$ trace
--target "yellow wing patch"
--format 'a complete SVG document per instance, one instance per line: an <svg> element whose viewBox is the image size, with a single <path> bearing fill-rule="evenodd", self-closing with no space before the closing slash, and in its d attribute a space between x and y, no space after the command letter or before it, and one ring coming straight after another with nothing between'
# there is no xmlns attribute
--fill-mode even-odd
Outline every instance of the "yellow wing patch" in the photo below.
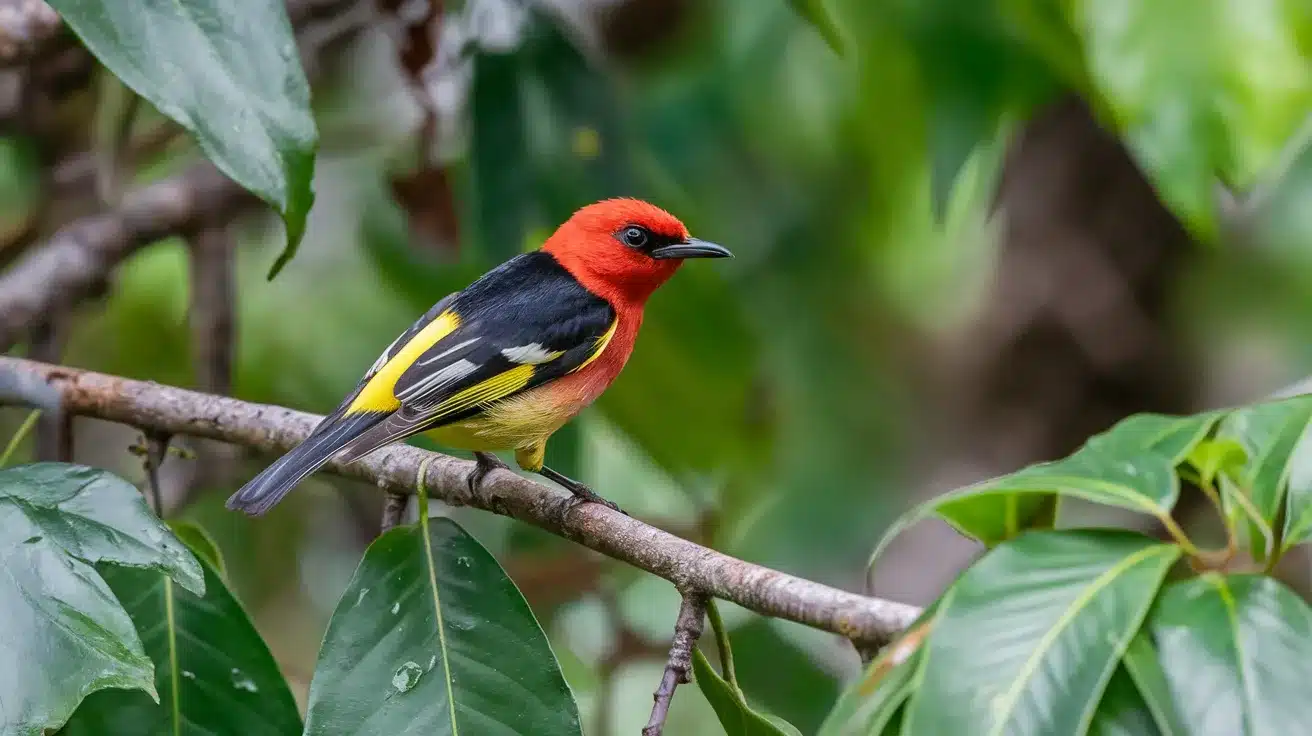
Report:
<svg viewBox="0 0 1312 736"><path fill-rule="evenodd" d="M394 386L404 371L408 368L426 351L457 328L461 322L457 314L451 311L445 311L422 329L379 369L351 403L346 413L385 412L395 411L400 405L394 394Z"/></svg>
<svg viewBox="0 0 1312 736"><path fill-rule="evenodd" d="M619 322L618 316L612 322L607 331L597 339L594 352L578 366L569 372L576 372L584 368L599 357L605 350L608 344L613 337L617 329Z"/></svg>
<svg viewBox="0 0 1312 736"><path fill-rule="evenodd" d="M440 404L431 416L437 418L464 410L480 404L490 403L507 397L524 388L532 377L535 369L533 365L520 365L489 378L454 394Z"/></svg>

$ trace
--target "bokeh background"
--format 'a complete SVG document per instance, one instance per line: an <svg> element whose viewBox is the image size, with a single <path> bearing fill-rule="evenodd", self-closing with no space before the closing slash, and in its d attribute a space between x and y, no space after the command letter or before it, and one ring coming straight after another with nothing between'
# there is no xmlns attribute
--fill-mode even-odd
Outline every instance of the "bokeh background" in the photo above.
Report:
<svg viewBox="0 0 1312 736"><path fill-rule="evenodd" d="M796 0L471 0L447 3L431 29L437 57L421 72L419 97L373 4L341 0L300 26L322 138L309 228L300 253L273 283L264 278L284 239L274 215L245 214L225 233L238 243L233 396L327 413L383 348L435 301L510 255L535 247L577 207L605 196L642 196L673 211L699 236L731 247L736 260L690 263L651 302L636 353L614 388L553 440L547 461L653 524L751 561L853 590L864 590L866 557L892 519L923 498L1034 462L1060 457L1117 420L1140 410L1179 413L1256 400L1312 372L1312 209L1312 160L1303 155L1311 92L1312 15L1280 0L1045 3L1040 0ZM324 628L340 593L378 528L382 499L375 489L320 475L259 521L222 510L223 499L271 458L200 445L198 461L171 459L164 467L170 513L199 521L219 539L233 583L303 702ZM635 733L646 721L680 598L670 584L513 521L476 511L444 508L494 553L526 595L558 654L591 734ZM63 324L58 359L75 366L190 387L201 379L189 319L191 280L186 242L172 238L132 256L99 297ZM0 142L0 265L89 207L96 193L62 162L105 137L95 111L114 95L114 82L90 63L70 77L39 135L8 125ZM860 660L841 639L727 607L740 678L751 702L813 732ZM925 605L977 551L943 525L925 523L894 543L872 577L878 595ZM130 429L79 419L76 458L141 478ZM721 732L701 694L691 686L677 693L667 733L693 736ZM134 176L147 182L196 158L189 141L175 135L157 142ZM159 115L143 109L136 127L148 134ZM0 410L5 437L23 416Z"/></svg>

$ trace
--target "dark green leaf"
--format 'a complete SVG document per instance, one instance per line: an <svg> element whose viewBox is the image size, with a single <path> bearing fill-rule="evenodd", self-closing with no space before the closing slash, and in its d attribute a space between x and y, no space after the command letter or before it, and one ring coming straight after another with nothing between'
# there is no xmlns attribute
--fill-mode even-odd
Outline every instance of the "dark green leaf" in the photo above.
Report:
<svg viewBox="0 0 1312 736"><path fill-rule="evenodd" d="M94 2L87 0L53 0L50 4L93 53L123 83L190 132L209 159L228 176L281 211L286 229L286 247L269 272L271 280L290 259L301 241L313 199L312 179L318 134L309 106L310 94L283 0L252 0L236 4L222 0L150 0L146 2Z"/></svg>
<svg viewBox="0 0 1312 736"><path fill-rule="evenodd" d="M1312 106L1312 83L1291 16L1295 3L1272 2L1258 5L1242 0L1162 0L1145 4L1136 0L1082 0L1070 4L1073 24L1080 29L1094 78L1114 111L1116 120L1167 203L1197 232L1212 238L1218 233L1213 199L1218 180L1242 190L1248 187L1258 173L1271 163Z"/></svg>
<svg viewBox="0 0 1312 736"><path fill-rule="evenodd" d="M420 524L397 527L372 542L330 621L310 689L306 734L378 733L469 734L581 734L577 708L539 624L524 599L493 557L451 519L421 516Z"/></svg>
<svg viewBox="0 0 1312 736"><path fill-rule="evenodd" d="M718 674L699 649L694 647L693 656L694 678L699 688L713 708L727 736L801 736L797 729L781 719L757 712L746 703L741 691L737 691Z"/></svg>
<svg viewBox="0 0 1312 736"><path fill-rule="evenodd" d="M118 734L173 736L177 734L240 734L244 736L294 736L301 733L302 725L297 705L273 657L234 595L228 591L210 558L216 550L200 527L184 522L172 522L179 538L199 541L192 549L203 561L206 586L203 598L178 587L167 577L154 571L107 568L102 573L117 597L124 603L155 666L155 685L161 698L158 704L140 692L102 691L87 697L62 732L68 736Z"/></svg>
<svg viewBox="0 0 1312 736"><path fill-rule="evenodd" d="M1118 662L1148 611L1166 571L1181 553L1177 546L1159 543L1133 532L1103 530L1029 532L991 550L957 580L938 612L924 651L903 727L906 733L1046 734L1079 732L1088 723Z"/></svg>
<svg viewBox="0 0 1312 736"><path fill-rule="evenodd" d="M0 733L35 734L62 725L86 695L105 688L139 689L157 699L152 667L132 622L94 566L107 563L167 574L191 590L205 590L200 564L151 512L135 487L105 471L77 465L38 463L0 471L0 563L5 571L0 596L7 603L0 631L0 648L17 664L0 672Z"/></svg>
<svg viewBox="0 0 1312 736"><path fill-rule="evenodd" d="M1152 715L1159 730L1164 736L1184 736L1187 732L1182 725L1157 652L1148 634L1141 630L1131 641L1122 660L1123 666L1132 678L1146 706Z"/></svg>
<svg viewBox="0 0 1312 736"><path fill-rule="evenodd" d="M1246 495L1267 529L1273 529L1283 505L1292 467L1312 419L1312 396L1304 396L1237 409L1226 416L1217 429L1217 440L1231 440L1244 449L1246 460L1232 477L1240 492ZM1312 498L1312 488L1305 485L1293 493L1289 525L1296 534L1305 533L1303 514L1312 511L1306 507L1308 498ZM1255 530L1250 536L1255 546L1262 535ZM1260 558L1266 557L1256 545L1253 552Z"/></svg>
<svg viewBox="0 0 1312 736"><path fill-rule="evenodd" d="M216 543L202 527L194 523L183 521L170 521L169 526L174 535L180 540L199 558L217 571L220 578L226 577L225 564L220 551Z"/></svg>
<svg viewBox="0 0 1312 736"><path fill-rule="evenodd" d="M990 545L1012 537L1034 523L1037 514L1044 510L1050 494L1066 495L1101 504L1122 507L1165 520L1179 497L1180 483L1175 469L1206 436L1222 414L1216 412L1187 417L1147 414L1134 415L1089 440L1080 450L1063 460L1039 464L932 499L897 520L885 534L871 558L872 564L888 543L905 528L932 515L938 515L961 532Z"/></svg>
<svg viewBox="0 0 1312 736"><path fill-rule="evenodd" d="M1312 720L1312 700L1306 697L1307 684L1312 681L1312 612L1305 602L1275 579L1256 575L1207 575L1173 584L1165 589L1148 622L1170 690L1190 736L1251 736L1301 733Z"/></svg>
<svg viewBox="0 0 1312 736"><path fill-rule="evenodd" d="M1134 681L1124 667L1118 667L1110 680L1089 726L1088 736L1154 736L1162 733L1148 708L1142 695L1137 689Z"/></svg>

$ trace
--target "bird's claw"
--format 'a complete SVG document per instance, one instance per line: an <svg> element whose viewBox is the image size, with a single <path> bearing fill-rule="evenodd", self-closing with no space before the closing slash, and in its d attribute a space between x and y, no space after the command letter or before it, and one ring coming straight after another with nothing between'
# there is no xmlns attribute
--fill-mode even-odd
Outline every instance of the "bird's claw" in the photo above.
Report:
<svg viewBox="0 0 1312 736"><path fill-rule="evenodd" d="M497 469L508 469L508 466L492 453L475 452L476 468L468 475L468 486L471 496L477 498L480 494L480 486L490 472Z"/></svg>
<svg viewBox="0 0 1312 736"><path fill-rule="evenodd" d="M619 507L619 506L593 491L585 485L581 484L575 484L568 489L575 495L568 508L573 508L575 505L586 502L591 502L600 504L629 517L629 514Z"/></svg>

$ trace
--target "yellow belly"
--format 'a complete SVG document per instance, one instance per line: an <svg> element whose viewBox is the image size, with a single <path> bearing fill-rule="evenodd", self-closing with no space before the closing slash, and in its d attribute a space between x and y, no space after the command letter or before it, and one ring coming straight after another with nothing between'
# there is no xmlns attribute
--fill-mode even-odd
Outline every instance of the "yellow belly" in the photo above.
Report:
<svg viewBox="0 0 1312 736"><path fill-rule="evenodd" d="M427 437L444 446L466 450L488 452L531 448L544 444L549 436L571 419L582 407L543 386L490 406L478 416L448 425L435 428L424 433Z"/></svg>

